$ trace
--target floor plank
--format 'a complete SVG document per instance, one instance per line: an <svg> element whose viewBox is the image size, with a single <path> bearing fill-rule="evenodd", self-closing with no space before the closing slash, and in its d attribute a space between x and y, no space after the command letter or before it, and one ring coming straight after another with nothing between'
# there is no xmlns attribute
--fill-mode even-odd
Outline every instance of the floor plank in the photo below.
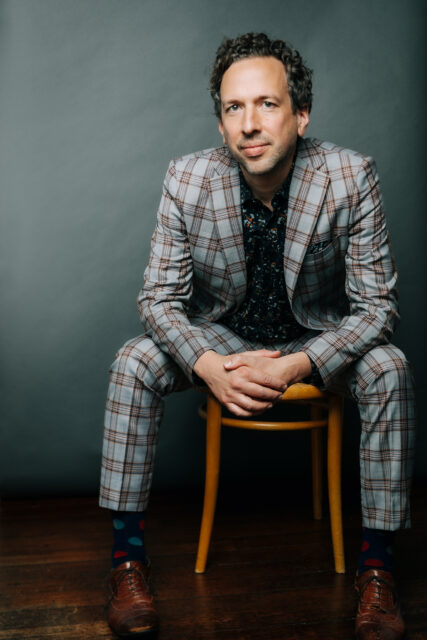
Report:
<svg viewBox="0 0 427 640"><path fill-rule="evenodd" d="M160 494L153 496L148 520L147 543L153 567L154 587L161 623L158 640L353 640L355 602L352 585L360 537L360 517L357 501L346 501L344 521L347 573L341 576L334 574L328 519L312 521L310 511L310 496L304 491L297 497L273 496L270 491L237 486L220 493L208 570L204 575L195 575L194 567L201 503L200 493ZM51 499L3 501L0 535L0 640L91 640L116 638L105 622L111 534L109 514L98 508L94 498ZM407 640L427 640L427 555L424 550L427 527L427 487L419 483L414 492L414 529L399 533L396 558L402 602L408 627Z"/></svg>

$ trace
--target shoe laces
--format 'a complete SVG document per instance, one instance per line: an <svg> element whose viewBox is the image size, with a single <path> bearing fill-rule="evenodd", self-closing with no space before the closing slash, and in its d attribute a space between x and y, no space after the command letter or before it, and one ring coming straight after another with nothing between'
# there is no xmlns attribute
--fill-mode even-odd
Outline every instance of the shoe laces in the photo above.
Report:
<svg viewBox="0 0 427 640"><path fill-rule="evenodd" d="M365 593L368 592L364 605L367 609L378 610L383 613L388 613L393 608L396 601L396 595L394 590L388 582L382 578L374 575L367 580L361 589L360 596L361 601L364 600Z"/></svg>
<svg viewBox="0 0 427 640"><path fill-rule="evenodd" d="M143 574L139 570L134 567L130 567L120 570L117 575L114 592L117 593L122 586L133 594L135 594L138 589L141 585L141 581L145 586L145 579Z"/></svg>

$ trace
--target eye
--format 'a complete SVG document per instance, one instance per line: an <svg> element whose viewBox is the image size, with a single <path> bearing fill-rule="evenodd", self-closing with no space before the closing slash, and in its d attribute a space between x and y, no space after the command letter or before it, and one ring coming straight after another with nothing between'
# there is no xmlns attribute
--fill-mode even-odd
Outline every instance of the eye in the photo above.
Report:
<svg viewBox="0 0 427 640"><path fill-rule="evenodd" d="M238 105L236 104L232 104L226 108L226 112L236 112L238 109Z"/></svg>
<svg viewBox="0 0 427 640"><path fill-rule="evenodd" d="M263 107L264 106L269 109L274 107L275 106L274 103L271 102L267 100L266 99L263 103Z"/></svg>

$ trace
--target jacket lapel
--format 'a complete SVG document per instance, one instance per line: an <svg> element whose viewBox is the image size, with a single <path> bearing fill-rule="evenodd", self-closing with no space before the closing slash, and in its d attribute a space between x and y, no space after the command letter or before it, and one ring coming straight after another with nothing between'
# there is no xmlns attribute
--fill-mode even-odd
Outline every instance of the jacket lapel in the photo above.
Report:
<svg viewBox="0 0 427 640"><path fill-rule="evenodd" d="M324 162L323 154L318 152L309 138L300 142L290 187L284 256L284 272L289 300L292 300L297 280L318 216L320 212L329 182L329 177L320 170ZM240 200L240 183L237 163L225 149L224 154L215 168L216 175L211 178L212 212L216 226L219 245L224 255L237 302L243 300L246 290L246 268Z"/></svg>
<svg viewBox="0 0 427 640"><path fill-rule="evenodd" d="M323 154L314 153L309 141L301 140L290 187L284 256L285 281L290 302L294 293L298 276L324 199L329 181L329 177L319 170L324 161ZM308 151L312 153L310 158Z"/></svg>
<svg viewBox="0 0 427 640"><path fill-rule="evenodd" d="M226 163L219 164L216 168L217 175L211 179L211 189L213 209L213 215L216 225L219 244L225 257L230 279L234 288L234 294L238 302L242 300L246 291L246 268L241 209L240 202L240 182L237 164L229 155Z"/></svg>

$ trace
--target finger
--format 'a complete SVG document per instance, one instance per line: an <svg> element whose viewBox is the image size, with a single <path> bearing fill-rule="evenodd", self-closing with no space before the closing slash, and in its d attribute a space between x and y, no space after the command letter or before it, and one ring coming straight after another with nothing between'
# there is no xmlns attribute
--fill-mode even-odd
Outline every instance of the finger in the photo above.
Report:
<svg viewBox="0 0 427 640"><path fill-rule="evenodd" d="M273 406L273 402L264 401L260 401L242 394L234 397L230 402L226 403L227 408L233 407L233 413L244 416L253 415L256 413L261 413L265 411Z"/></svg>
<svg viewBox="0 0 427 640"><path fill-rule="evenodd" d="M225 405L228 410L234 414L239 417L252 417L260 415L264 413L270 407L268 406L261 410L257 410L251 411L243 409L237 405L233 403L229 403Z"/></svg>
<svg viewBox="0 0 427 640"><path fill-rule="evenodd" d="M234 355L253 356L274 357L278 357L281 355L281 351L279 350L257 349L259 350L247 351L237 354Z"/></svg>
<svg viewBox="0 0 427 640"><path fill-rule="evenodd" d="M258 401L271 402L275 403L280 399L283 394L283 390L274 389L270 387L267 387L250 381L246 381L240 388L234 388L238 391L245 395Z"/></svg>
<svg viewBox="0 0 427 640"><path fill-rule="evenodd" d="M227 370L232 370L237 368L241 366L248 365L252 362L251 358L256 357L262 357L277 358L281 356L281 352L278 350L272 351L264 349L259 350L243 352L239 354L235 354L229 357L224 364L224 368Z"/></svg>
<svg viewBox="0 0 427 640"><path fill-rule="evenodd" d="M269 374L265 372L245 367L231 374L230 383L230 390L251 397L273 401L280 397L286 389L286 383L279 379L274 378Z"/></svg>
<svg viewBox="0 0 427 640"><path fill-rule="evenodd" d="M264 387L267 387L279 391L284 392L287 387L287 383L281 378L259 369L252 369L251 372L251 381L256 383Z"/></svg>
<svg viewBox="0 0 427 640"><path fill-rule="evenodd" d="M230 412L239 417L249 417L253 414L252 413L248 411L243 409L239 406L233 403L226 403L225 406Z"/></svg>
<svg viewBox="0 0 427 640"><path fill-rule="evenodd" d="M287 389L287 384L282 379L262 370L252 367L244 366L233 372L229 372L230 376L230 388L249 396L264 397L265 394L268 398L272 397L276 398L277 394L281 395Z"/></svg>
<svg viewBox="0 0 427 640"><path fill-rule="evenodd" d="M282 379L267 372L253 367L245 367L234 374L233 386L237 386L245 393L252 395L251 393L247 392L246 388L247 384L251 384L253 383L260 387L282 393L286 390L287 386L286 382Z"/></svg>
<svg viewBox="0 0 427 640"><path fill-rule="evenodd" d="M252 355L267 357L273 358L277 358L281 356L281 351L279 350L273 350L262 349L252 352Z"/></svg>

